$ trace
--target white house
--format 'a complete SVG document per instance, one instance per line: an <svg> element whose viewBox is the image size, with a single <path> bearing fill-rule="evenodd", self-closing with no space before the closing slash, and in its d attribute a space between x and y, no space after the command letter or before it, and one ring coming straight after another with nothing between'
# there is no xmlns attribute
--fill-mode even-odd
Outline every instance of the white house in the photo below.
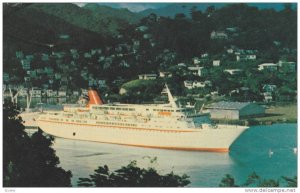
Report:
<svg viewBox="0 0 300 193"><path fill-rule="evenodd" d="M220 66L220 60L213 60L213 66L216 67Z"/></svg>
<svg viewBox="0 0 300 193"><path fill-rule="evenodd" d="M228 54L233 54L234 52L235 51L231 48L227 49L227 51Z"/></svg>
<svg viewBox="0 0 300 193"><path fill-rule="evenodd" d="M267 69L270 70L278 70L278 64L272 63L264 63L259 65L258 64L258 69L259 71Z"/></svg>
<svg viewBox="0 0 300 193"><path fill-rule="evenodd" d="M184 81L184 86L189 89L192 89L193 87L193 81L189 81L188 80Z"/></svg>
<svg viewBox="0 0 300 193"><path fill-rule="evenodd" d="M178 63L177 66L182 67L186 67L186 64L184 63Z"/></svg>
<svg viewBox="0 0 300 193"><path fill-rule="evenodd" d="M194 66L190 66L192 67L188 67L188 69L192 74L200 77L206 74L207 71L206 70L204 67Z"/></svg>
<svg viewBox="0 0 300 193"><path fill-rule="evenodd" d="M221 31L212 31L210 35L211 39L228 39L228 36L225 32Z"/></svg>
<svg viewBox="0 0 300 193"><path fill-rule="evenodd" d="M241 55L236 55L236 60L239 61L255 60L256 60L256 55L254 54L250 54L246 55L242 54L243 55L239 54Z"/></svg>
<svg viewBox="0 0 300 193"><path fill-rule="evenodd" d="M203 81L205 82L197 81L193 81L185 80L184 82L184 86L189 89L198 88L203 88L207 86L211 86L211 82L209 81Z"/></svg>
<svg viewBox="0 0 300 193"><path fill-rule="evenodd" d="M231 75L237 75L243 72L243 70L239 69L225 69L224 72L226 72L230 74Z"/></svg>
<svg viewBox="0 0 300 193"><path fill-rule="evenodd" d="M159 73L159 77L163 78L166 77L172 77L172 73L170 72L166 72L160 71Z"/></svg>
<svg viewBox="0 0 300 193"><path fill-rule="evenodd" d="M210 55L207 53L205 53L201 55L201 58L206 58Z"/></svg>
<svg viewBox="0 0 300 193"><path fill-rule="evenodd" d="M196 81L194 82L193 83L193 87L196 88L204 88L206 86L205 82Z"/></svg>
<svg viewBox="0 0 300 193"><path fill-rule="evenodd" d="M193 58L193 63L196 65L200 64L201 60L197 57L194 57L196 58Z"/></svg>
<svg viewBox="0 0 300 193"><path fill-rule="evenodd" d="M263 94L264 98L264 102L272 102L273 101L273 97L271 92L264 92Z"/></svg>
<svg viewBox="0 0 300 193"><path fill-rule="evenodd" d="M142 74L137 76L139 76L139 79L148 80L153 80L157 79L157 74Z"/></svg>

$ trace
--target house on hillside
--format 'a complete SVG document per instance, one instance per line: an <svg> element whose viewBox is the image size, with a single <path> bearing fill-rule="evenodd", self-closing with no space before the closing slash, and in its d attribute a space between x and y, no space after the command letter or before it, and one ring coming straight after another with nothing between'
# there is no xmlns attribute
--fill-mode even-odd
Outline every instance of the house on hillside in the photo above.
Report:
<svg viewBox="0 0 300 193"><path fill-rule="evenodd" d="M227 33L226 33L223 31L212 31L210 35L210 38L213 40L217 40L217 39L221 40L225 40L229 38L228 37Z"/></svg>
<svg viewBox="0 0 300 193"><path fill-rule="evenodd" d="M264 84L262 87L263 95L265 103L266 102L272 102L274 100L275 92L277 88L277 86L276 85Z"/></svg>
<svg viewBox="0 0 300 193"><path fill-rule="evenodd" d="M180 67L186 67L186 64L184 63L178 63L177 66Z"/></svg>
<svg viewBox="0 0 300 193"><path fill-rule="evenodd" d="M244 71L241 69L225 69L224 72L229 73L231 75L238 75L242 73Z"/></svg>
<svg viewBox="0 0 300 193"><path fill-rule="evenodd" d="M194 57L193 60L193 64L196 65L200 64L201 62L201 61L198 57Z"/></svg>
<svg viewBox="0 0 300 193"><path fill-rule="evenodd" d="M213 60L213 66L215 67L219 67L220 65L220 60Z"/></svg>
<svg viewBox="0 0 300 193"><path fill-rule="evenodd" d="M252 60L256 60L256 55L254 54L239 54L237 55L236 56L236 60L239 61L245 61Z"/></svg>
<svg viewBox="0 0 300 193"><path fill-rule="evenodd" d="M278 70L278 66L280 65L273 63L264 63L259 65L258 64L258 69L259 71L263 70L267 70L265 69L272 71L277 71Z"/></svg>
<svg viewBox="0 0 300 193"><path fill-rule="evenodd" d="M280 69L285 70L289 72L295 72L296 70L296 63L294 62L290 62L279 60L278 65Z"/></svg>
<svg viewBox="0 0 300 193"><path fill-rule="evenodd" d="M163 78L168 77L172 77L172 73L167 71L159 71L159 77Z"/></svg>
<svg viewBox="0 0 300 193"><path fill-rule="evenodd" d="M157 79L157 74L140 74L142 75L138 75L139 79L144 80L153 80Z"/></svg>
<svg viewBox="0 0 300 193"><path fill-rule="evenodd" d="M258 116L265 114L265 109L262 107L254 103L246 102L228 102L223 101L215 103L214 103L206 107L205 107L210 113L212 119L219 119L234 120L238 120L242 118L244 118Z"/></svg>
<svg viewBox="0 0 300 193"><path fill-rule="evenodd" d="M192 81L186 80L184 81L184 85L187 89L200 88L204 88L208 86L211 86L211 81L203 81L205 82L199 81Z"/></svg>
<svg viewBox="0 0 300 193"><path fill-rule="evenodd" d="M263 99L264 102L271 102L275 99L273 99L273 94L270 92L264 92L263 95L264 98Z"/></svg>
<svg viewBox="0 0 300 193"><path fill-rule="evenodd" d="M200 77L205 75L207 74L207 70L203 67L197 66L191 66L189 67L188 68L188 72L189 70L192 74Z"/></svg>

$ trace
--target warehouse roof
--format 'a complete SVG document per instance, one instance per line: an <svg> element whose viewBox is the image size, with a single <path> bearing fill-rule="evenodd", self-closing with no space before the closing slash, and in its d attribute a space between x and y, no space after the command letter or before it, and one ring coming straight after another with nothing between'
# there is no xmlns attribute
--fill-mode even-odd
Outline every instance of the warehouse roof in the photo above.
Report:
<svg viewBox="0 0 300 193"><path fill-rule="evenodd" d="M223 101L215 103L214 103L206 107L208 109L221 109L236 110L240 110L247 106L248 105L252 103L248 102L228 102Z"/></svg>

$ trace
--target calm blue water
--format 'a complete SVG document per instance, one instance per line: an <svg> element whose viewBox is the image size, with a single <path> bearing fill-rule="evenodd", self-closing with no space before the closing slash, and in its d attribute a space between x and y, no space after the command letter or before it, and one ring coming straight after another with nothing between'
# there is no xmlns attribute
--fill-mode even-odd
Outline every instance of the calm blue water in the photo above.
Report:
<svg viewBox="0 0 300 193"><path fill-rule="evenodd" d="M61 161L61 166L67 170L71 170L73 174L72 183L75 187L79 177L87 177L99 166L108 165L111 170L117 169L133 160L137 160L139 167L146 167L153 166L162 173L173 171L178 174L186 174L190 176L191 184L192 187L217 187L225 174L231 174L237 180L237 184L241 184L245 182L248 175L255 171L260 177L277 179L283 176L287 176L292 177L297 175L297 155L294 154L293 148L297 146L297 124L276 124L269 126L256 126L249 129L238 138L232 145L230 153L218 153L196 152L177 151L153 149L104 144L92 142L79 141L56 138L54 148ZM150 158L157 157L157 162L150 164ZM270 148L274 153L270 158L269 153Z"/></svg>

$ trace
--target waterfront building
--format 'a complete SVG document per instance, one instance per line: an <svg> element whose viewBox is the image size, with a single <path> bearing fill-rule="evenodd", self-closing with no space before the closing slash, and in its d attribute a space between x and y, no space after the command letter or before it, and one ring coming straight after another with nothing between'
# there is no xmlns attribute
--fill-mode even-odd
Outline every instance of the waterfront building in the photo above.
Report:
<svg viewBox="0 0 300 193"><path fill-rule="evenodd" d="M260 116L264 114L265 114L265 109L262 107L254 103L246 102L228 102L223 101L215 103L214 103L206 107L210 113L212 119L219 119L234 120L238 120L242 118L256 116Z"/></svg>

